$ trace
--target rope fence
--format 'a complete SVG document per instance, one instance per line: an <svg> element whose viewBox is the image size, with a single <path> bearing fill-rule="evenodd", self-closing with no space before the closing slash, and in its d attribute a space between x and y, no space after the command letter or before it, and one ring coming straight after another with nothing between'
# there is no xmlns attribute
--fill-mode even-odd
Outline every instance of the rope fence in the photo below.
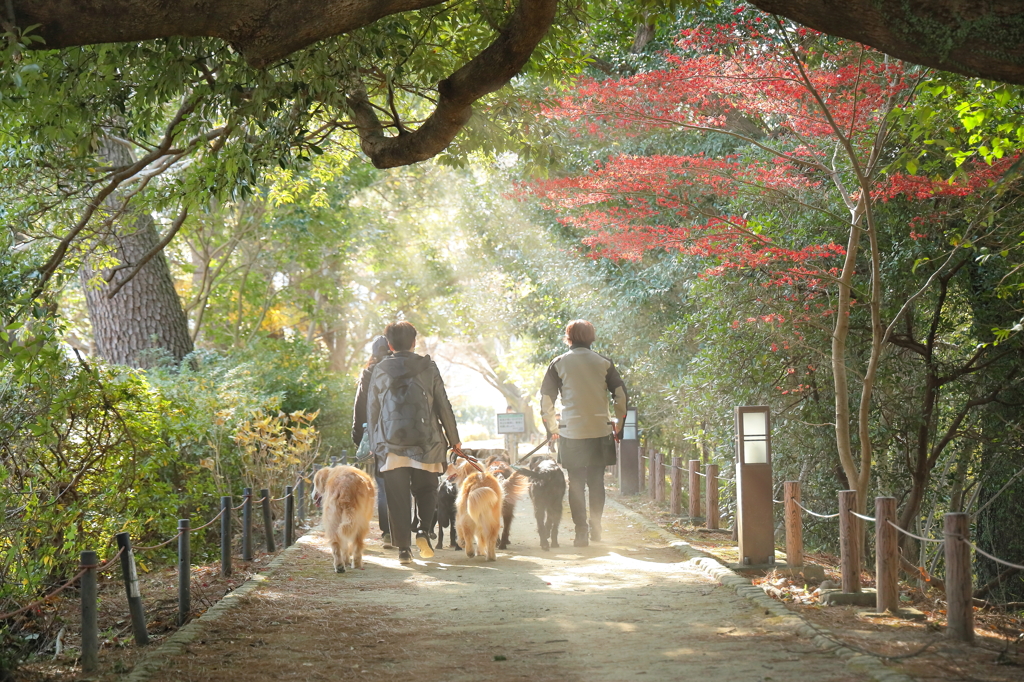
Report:
<svg viewBox="0 0 1024 682"><path fill-rule="evenodd" d="M179 519L177 534L158 544L133 548L128 533L118 533L114 538L119 548L110 559L100 565L96 551L82 551L78 573L45 595L9 612L0 614L0 622L10 619L39 607L78 583L82 604L82 672L92 672L96 670L99 644L99 634L97 622L98 574L108 570L120 561L136 644L148 644L148 633L135 564L135 553L161 549L178 541L179 596L178 624L183 625L191 616L191 533L204 530L221 520L221 575L231 575L232 543L232 512L242 510L242 553L244 561L252 561L253 504L262 507L264 536L268 554L276 551L271 503L284 501L285 508L283 549L294 543L296 512L295 499L299 497L298 520L305 520L305 482L321 465L315 464L312 469L298 474L295 486L286 486L284 496L272 498L268 489L261 490L259 499L254 499L251 488L246 488L240 505L232 506L231 496L221 496L221 510L203 525L191 528L190 519Z"/></svg>

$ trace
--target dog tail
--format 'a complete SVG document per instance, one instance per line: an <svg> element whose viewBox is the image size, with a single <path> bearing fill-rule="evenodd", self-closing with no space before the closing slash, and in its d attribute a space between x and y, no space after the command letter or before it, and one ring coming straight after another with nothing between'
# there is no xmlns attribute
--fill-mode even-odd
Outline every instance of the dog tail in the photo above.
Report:
<svg viewBox="0 0 1024 682"><path fill-rule="evenodd" d="M501 500L498 494L492 489L488 487L480 487L471 491L467 499L467 511L470 516L476 518L480 518L481 514L486 511L487 507L496 504L500 505Z"/></svg>
<svg viewBox="0 0 1024 682"><path fill-rule="evenodd" d="M528 475L523 475L522 471L516 470L511 477L505 479L502 485L505 497L506 503L514 506L517 502L525 496L528 491L530 479Z"/></svg>

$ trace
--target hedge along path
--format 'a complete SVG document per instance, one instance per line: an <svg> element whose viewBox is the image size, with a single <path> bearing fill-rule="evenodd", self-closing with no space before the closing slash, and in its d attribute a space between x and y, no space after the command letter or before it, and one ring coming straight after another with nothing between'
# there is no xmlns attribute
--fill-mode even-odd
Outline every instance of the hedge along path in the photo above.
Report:
<svg viewBox="0 0 1024 682"><path fill-rule="evenodd" d="M604 515L604 542L578 549L572 547L571 523L566 512L560 531L562 548L541 552L528 500L517 509L510 551L499 552L497 562L488 562L448 548L438 549L433 559L401 567L395 550L383 550L374 526L363 570L334 574L329 549L319 530L306 535L274 561L272 573L242 587L171 639L171 648L142 663L131 678L136 681L223 680L442 680L521 679L560 682L704 679L750 681L796 679L837 682L872 679L779 623L779 617L720 582L625 510L610 504Z"/></svg>

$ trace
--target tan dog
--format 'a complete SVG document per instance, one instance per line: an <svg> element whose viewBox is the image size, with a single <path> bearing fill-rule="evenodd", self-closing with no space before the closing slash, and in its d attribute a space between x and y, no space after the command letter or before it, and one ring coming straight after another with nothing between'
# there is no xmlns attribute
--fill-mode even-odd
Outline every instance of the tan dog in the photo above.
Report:
<svg viewBox="0 0 1024 682"><path fill-rule="evenodd" d="M496 561L496 546L501 526L501 516L503 497L503 491L500 482L490 473L481 473L465 460L449 465L446 475L455 480L459 488L456 504L456 527L458 539L465 548L468 557L474 557L478 553L486 555L488 561Z"/></svg>
<svg viewBox="0 0 1024 682"><path fill-rule="evenodd" d="M354 568L363 568L362 556L365 539L368 533L376 497L376 487L373 478L366 473L354 467L342 465L319 469L314 477L314 500L323 507L322 524L332 550L335 572L344 573L350 562Z"/></svg>

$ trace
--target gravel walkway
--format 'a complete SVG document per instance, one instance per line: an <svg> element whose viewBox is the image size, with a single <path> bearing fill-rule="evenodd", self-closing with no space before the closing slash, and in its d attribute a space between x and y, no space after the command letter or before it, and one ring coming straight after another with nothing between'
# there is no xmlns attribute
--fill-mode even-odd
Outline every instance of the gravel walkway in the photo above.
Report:
<svg viewBox="0 0 1024 682"><path fill-rule="evenodd" d="M433 559L399 566L396 550L383 550L379 541L370 542L364 571L332 572L330 553L319 530L307 535L285 553L269 577L231 600L234 605L192 626L160 668L145 675L151 681L258 682L265 680L450 680L527 679L533 682L598 682L604 680L718 680L732 682L800 680L839 682L871 679L851 671L843 661L781 625L779 617L714 581L659 535L647 529L621 509L609 506L604 516L605 542L574 550L567 510L561 531L562 547L548 552L540 550L528 500L518 509L510 548L491 563L445 547Z"/></svg>

